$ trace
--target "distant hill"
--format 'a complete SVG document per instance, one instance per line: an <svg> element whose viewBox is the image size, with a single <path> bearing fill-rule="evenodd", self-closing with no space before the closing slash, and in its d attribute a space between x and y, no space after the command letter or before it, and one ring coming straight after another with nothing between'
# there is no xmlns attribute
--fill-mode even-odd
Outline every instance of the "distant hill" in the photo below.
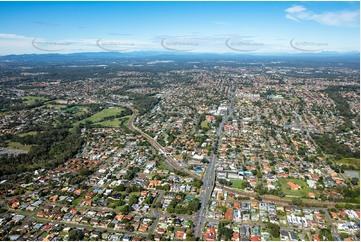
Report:
<svg viewBox="0 0 361 242"><path fill-rule="evenodd" d="M152 61L170 60L176 63L165 63L156 62L157 66L180 69L185 68L202 68L220 65L238 66L243 65L259 65L293 67L312 67L320 65L324 67L330 67L343 65L353 68L359 68L360 64L360 52L354 52L343 53L331 52L307 53L283 54L263 54L255 53L251 54L239 53L226 53L222 54L212 53L171 52L146 51L140 51L136 52L92 52L65 54L34 54L14 55L0 56L0 65L16 66L40 64L49 64L54 66L61 64L65 66L76 65L96 65L100 64L111 65L118 65L126 62L129 67L132 64L136 65L153 66Z"/></svg>

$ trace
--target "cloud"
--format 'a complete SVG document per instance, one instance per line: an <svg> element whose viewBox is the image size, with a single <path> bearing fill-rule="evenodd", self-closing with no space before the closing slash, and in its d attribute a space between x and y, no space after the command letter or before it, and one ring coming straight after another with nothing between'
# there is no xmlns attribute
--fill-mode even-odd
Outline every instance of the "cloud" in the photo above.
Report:
<svg viewBox="0 0 361 242"><path fill-rule="evenodd" d="M297 22L305 20L318 22L318 23L331 26L358 26L359 15L359 11L342 11L332 12L316 13L312 11L308 10L304 7L300 5L296 5L285 10L286 14L286 18Z"/></svg>
<svg viewBox="0 0 361 242"><path fill-rule="evenodd" d="M0 39L6 39L19 40L28 39L31 37L28 37L21 35L14 34L0 33Z"/></svg>
<svg viewBox="0 0 361 242"><path fill-rule="evenodd" d="M27 53L29 49L32 49L31 42L33 38L31 37L16 34L10 33L0 33L0 54L16 54Z"/></svg>
<svg viewBox="0 0 361 242"><path fill-rule="evenodd" d="M301 12L306 10L303 6L297 5L298 6L294 6L285 10L287 11L285 12L290 13L294 13Z"/></svg>
<svg viewBox="0 0 361 242"><path fill-rule="evenodd" d="M299 19L295 17L291 14L287 14L286 17L286 18L294 21L299 22Z"/></svg>

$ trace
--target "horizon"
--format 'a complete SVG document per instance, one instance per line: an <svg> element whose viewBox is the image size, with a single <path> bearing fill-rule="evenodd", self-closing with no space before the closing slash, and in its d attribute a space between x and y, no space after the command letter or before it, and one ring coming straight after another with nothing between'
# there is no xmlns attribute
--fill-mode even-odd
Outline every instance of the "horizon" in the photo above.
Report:
<svg viewBox="0 0 361 242"><path fill-rule="evenodd" d="M323 53L334 52L340 53L359 52L360 33L359 28L359 2L0 2L0 22L7 23L0 28L0 56L10 55L56 53L61 54L97 52L109 52L128 53L145 51L152 52L216 54L273 55L308 53Z"/></svg>
<svg viewBox="0 0 361 242"><path fill-rule="evenodd" d="M170 52L159 50L141 50L137 51L132 51L122 52L110 51L88 52L87 51L83 52L59 53L50 52L46 53L36 53L14 54L0 55L0 57L21 56L43 56L48 55L46 56L57 55L61 56L72 55L77 55L90 54L88 55L97 54L102 54L130 56L138 54L143 54L151 56L149 57L155 57L151 54L163 56L169 55L170 56L185 56L190 55L194 56L199 55L218 55L222 56L251 57L283 57L290 56L288 57L305 56L339 56L360 55L359 51L338 52L334 51L306 52L282 53L276 53L278 52L270 53L262 53L256 52L252 53L232 52L223 53L213 52Z"/></svg>

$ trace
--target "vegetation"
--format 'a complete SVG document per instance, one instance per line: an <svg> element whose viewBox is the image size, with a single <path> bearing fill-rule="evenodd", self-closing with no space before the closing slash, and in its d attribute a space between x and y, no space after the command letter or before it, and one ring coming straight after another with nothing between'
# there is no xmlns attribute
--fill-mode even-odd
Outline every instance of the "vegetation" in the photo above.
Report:
<svg viewBox="0 0 361 242"><path fill-rule="evenodd" d="M342 116L346 118L353 118L356 116L351 111L349 104L341 94L341 89L342 91L344 87L330 86L325 91L328 95L335 103L336 109L339 113Z"/></svg>
<svg viewBox="0 0 361 242"><path fill-rule="evenodd" d="M325 153L329 154L334 155L336 159L340 159L348 157L357 158L359 158L360 154L360 150L353 152L347 145L338 143L335 138L334 135L328 134L324 134L322 135L313 135L313 137L312 137L315 141L320 147L323 151Z"/></svg>
<svg viewBox="0 0 361 242"><path fill-rule="evenodd" d="M243 180L232 180L232 188L243 189L244 189L250 186L248 182Z"/></svg>
<svg viewBox="0 0 361 242"><path fill-rule="evenodd" d="M142 115L146 113L152 109L160 100L157 98L153 96L149 95L145 95L140 97L139 96L135 99L135 103L134 105L137 110L139 110L139 114Z"/></svg>
<svg viewBox="0 0 361 242"><path fill-rule="evenodd" d="M301 198L293 198L292 200L292 204L296 206L300 206L303 205L303 202Z"/></svg>
<svg viewBox="0 0 361 242"><path fill-rule="evenodd" d="M233 235L233 230L225 226L229 225L230 221L220 221L218 227L218 240L229 241L230 241Z"/></svg>
<svg viewBox="0 0 361 242"><path fill-rule="evenodd" d="M67 106L66 105L51 103L47 103L40 107L41 108L47 108L57 110L59 110L67 108Z"/></svg>
<svg viewBox="0 0 361 242"><path fill-rule="evenodd" d="M308 194L311 192L315 194L318 193L308 187L307 183L305 181L297 179L285 178L279 178L278 181L279 182L281 187L284 194L292 196L297 196L307 198L309 198ZM298 190L291 190L291 187L286 183L291 182L292 182L300 186L300 189Z"/></svg>
<svg viewBox="0 0 361 242"><path fill-rule="evenodd" d="M324 237L325 239L322 240L332 241L333 239L330 229L326 229L324 228L320 230L320 235Z"/></svg>
<svg viewBox="0 0 361 242"><path fill-rule="evenodd" d="M162 169L163 170L170 170L172 169L168 166L162 161L157 161L156 166Z"/></svg>
<svg viewBox="0 0 361 242"><path fill-rule="evenodd" d="M268 230L269 228L270 233L274 238L278 238L280 235L280 226L276 224L268 222L267 225Z"/></svg>
<svg viewBox="0 0 361 242"><path fill-rule="evenodd" d="M114 92L115 94L120 95L129 96L129 98L133 101L134 105L134 107L138 110L140 115L142 115L148 112L156 105L157 105L160 100L160 99L156 97L153 93L143 94L139 93L135 93L122 90L118 90Z"/></svg>
<svg viewBox="0 0 361 242"><path fill-rule="evenodd" d="M67 127L63 127L56 129L49 129L41 133L37 133L37 135L28 135L24 137L14 137L12 141L18 142L22 145L32 145L32 147L27 154L21 154L17 156L10 156L4 155L0 156L0 167L1 165L0 175L18 174L22 172L43 168L53 168L63 163L67 160L75 155L80 149L83 141L80 135L80 129L76 129L72 132L69 132Z"/></svg>
<svg viewBox="0 0 361 242"><path fill-rule="evenodd" d="M79 121L73 124L73 126L78 126L81 124L86 124L87 122L94 123L101 122L114 119L116 115L121 114L119 113L125 109L122 108L108 108L96 113L93 115L89 117Z"/></svg>
<svg viewBox="0 0 361 242"><path fill-rule="evenodd" d="M32 147L31 145L24 145L18 142L9 142L7 147L10 149L16 149L25 151L29 151Z"/></svg>
<svg viewBox="0 0 361 242"><path fill-rule="evenodd" d="M26 96L22 97L23 104L24 103L29 106L31 106L41 102L47 100L46 98L38 96Z"/></svg>
<svg viewBox="0 0 361 242"><path fill-rule="evenodd" d="M312 137L320 147L326 154L330 154L335 156L336 159L341 159L346 157L359 158L360 156L360 150L353 152L347 145L338 143L333 135L328 134L324 134L322 135L313 135L313 137Z"/></svg>
<svg viewBox="0 0 361 242"><path fill-rule="evenodd" d="M359 204L360 202L360 187L348 188L350 187L346 188L338 189L338 193L339 191L343 196L344 197L343 201L346 202L355 203Z"/></svg>
<svg viewBox="0 0 361 242"><path fill-rule="evenodd" d="M80 241L84 239L84 232L78 229L72 229L69 233L69 240L72 241Z"/></svg>
<svg viewBox="0 0 361 242"><path fill-rule="evenodd" d="M112 120L107 120L100 122L94 124L94 126L107 127L123 127L123 124L127 122L131 116L129 115L128 115L121 118L116 118Z"/></svg>
<svg viewBox="0 0 361 242"><path fill-rule="evenodd" d="M167 208L167 212L169 213L184 214L189 214L189 215L194 213L197 212L200 206L200 203L198 198L196 198L191 201L186 205L183 203L185 196L185 194L181 194L182 199L176 198L174 198Z"/></svg>
<svg viewBox="0 0 361 242"><path fill-rule="evenodd" d="M89 107L87 106L81 106L75 105L73 106L68 106L68 109L67 107L66 112L72 113L74 117L80 117L88 113L89 111Z"/></svg>
<svg viewBox="0 0 361 242"><path fill-rule="evenodd" d="M37 133L37 131L31 131L29 132L23 133L18 135L19 137L23 137L29 135L36 135Z"/></svg>
<svg viewBox="0 0 361 242"><path fill-rule="evenodd" d="M230 181L225 180L227 179L219 179L218 182L223 185L230 186L232 185L232 182Z"/></svg>
<svg viewBox="0 0 361 242"><path fill-rule="evenodd" d="M200 127L201 125L202 130L207 131L211 128L211 124L207 121L205 120L201 122Z"/></svg>
<svg viewBox="0 0 361 242"><path fill-rule="evenodd" d="M339 164L343 164L347 165L352 166L358 170L360 169L360 159L354 158L342 158L344 159L337 160L336 163Z"/></svg>

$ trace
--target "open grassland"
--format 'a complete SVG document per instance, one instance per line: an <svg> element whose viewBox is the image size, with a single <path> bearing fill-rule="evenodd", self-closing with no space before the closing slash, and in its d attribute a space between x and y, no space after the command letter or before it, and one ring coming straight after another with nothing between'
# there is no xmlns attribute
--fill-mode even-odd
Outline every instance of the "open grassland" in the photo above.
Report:
<svg viewBox="0 0 361 242"><path fill-rule="evenodd" d="M25 104L30 106L36 104L38 102L44 101L48 99L40 96L25 96L23 97L22 98L23 103L25 103Z"/></svg>
<svg viewBox="0 0 361 242"><path fill-rule="evenodd" d="M158 167L163 170L170 170L172 169L168 166L162 161L157 161L158 163Z"/></svg>
<svg viewBox="0 0 361 242"><path fill-rule="evenodd" d="M66 109L66 111L70 112L76 110L76 109L80 109L82 107L80 106L73 106Z"/></svg>
<svg viewBox="0 0 361 242"><path fill-rule="evenodd" d="M31 131L29 132L18 134L19 137L24 137L29 135L33 135L33 136L37 135L38 132L36 131Z"/></svg>
<svg viewBox="0 0 361 242"><path fill-rule="evenodd" d="M205 120L201 122L201 127L204 128L209 128L210 127L210 123L207 121Z"/></svg>
<svg viewBox="0 0 361 242"><path fill-rule="evenodd" d="M43 107L51 109L58 110L65 109L67 106L63 104L58 104L48 103L42 106Z"/></svg>
<svg viewBox="0 0 361 242"><path fill-rule="evenodd" d="M296 196L300 197L309 198L309 193L311 192L315 194L316 197L318 193L313 190L310 188L308 186L306 182L302 180L291 178L279 178L278 181L281 187L284 194L291 196ZM292 182L300 186L300 189L296 190L291 190L291 187L286 183L291 182Z"/></svg>
<svg viewBox="0 0 361 242"><path fill-rule="evenodd" d="M73 106L68 108L64 111L72 113L75 116L80 116L85 114L88 113L89 109L87 106Z"/></svg>
<svg viewBox="0 0 361 242"><path fill-rule="evenodd" d="M103 121L101 122L95 123L95 125L100 125L102 127L119 127L121 122L122 121L118 118L114 118L116 119Z"/></svg>
<svg viewBox="0 0 361 242"><path fill-rule="evenodd" d="M245 181L241 180L230 180L232 181L232 186L230 187L234 188L239 189L244 189L245 183Z"/></svg>
<svg viewBox="0 0 361 242"><path fill-rule="evenodd" d="M26 151L30 151L30 150L32 146L33 145L23 145L18 142L10 142L9 141L8 146L7 148L12 149L14 149Z"/></svg>
<svg viewBox="0 0 361 242"><path fill-rule="evenodd" d="M94 124L96 125L100 125L102 127L121 127L121 125L123 125L127 126L127 122L131 116L132 115L128 115L120 118L116 118L112 120L108 120L96 123Z"/></svg>
<svg viewBox="0 0 361 242"><path fill-rule="evenodd" d="M342 164L354 166L355 168L359 170L360 168L360 159L352 158L342 158L344 159L337 160L336 163L338 164Z"/></svg>
<svg viewBox="0 0 361 242"><path fill-rule="evenodd" d="M81 125L79 124L84 124L88 121L89 121L95 124L96 123L101 123L103 119L109 117L114 116L118 114L123 110L125 110L122 108L108 108L96 113L89 117L79 121L73 124L74 127L77 126ZM113 121L111 120L105 120L108 121Z"/></svg>

